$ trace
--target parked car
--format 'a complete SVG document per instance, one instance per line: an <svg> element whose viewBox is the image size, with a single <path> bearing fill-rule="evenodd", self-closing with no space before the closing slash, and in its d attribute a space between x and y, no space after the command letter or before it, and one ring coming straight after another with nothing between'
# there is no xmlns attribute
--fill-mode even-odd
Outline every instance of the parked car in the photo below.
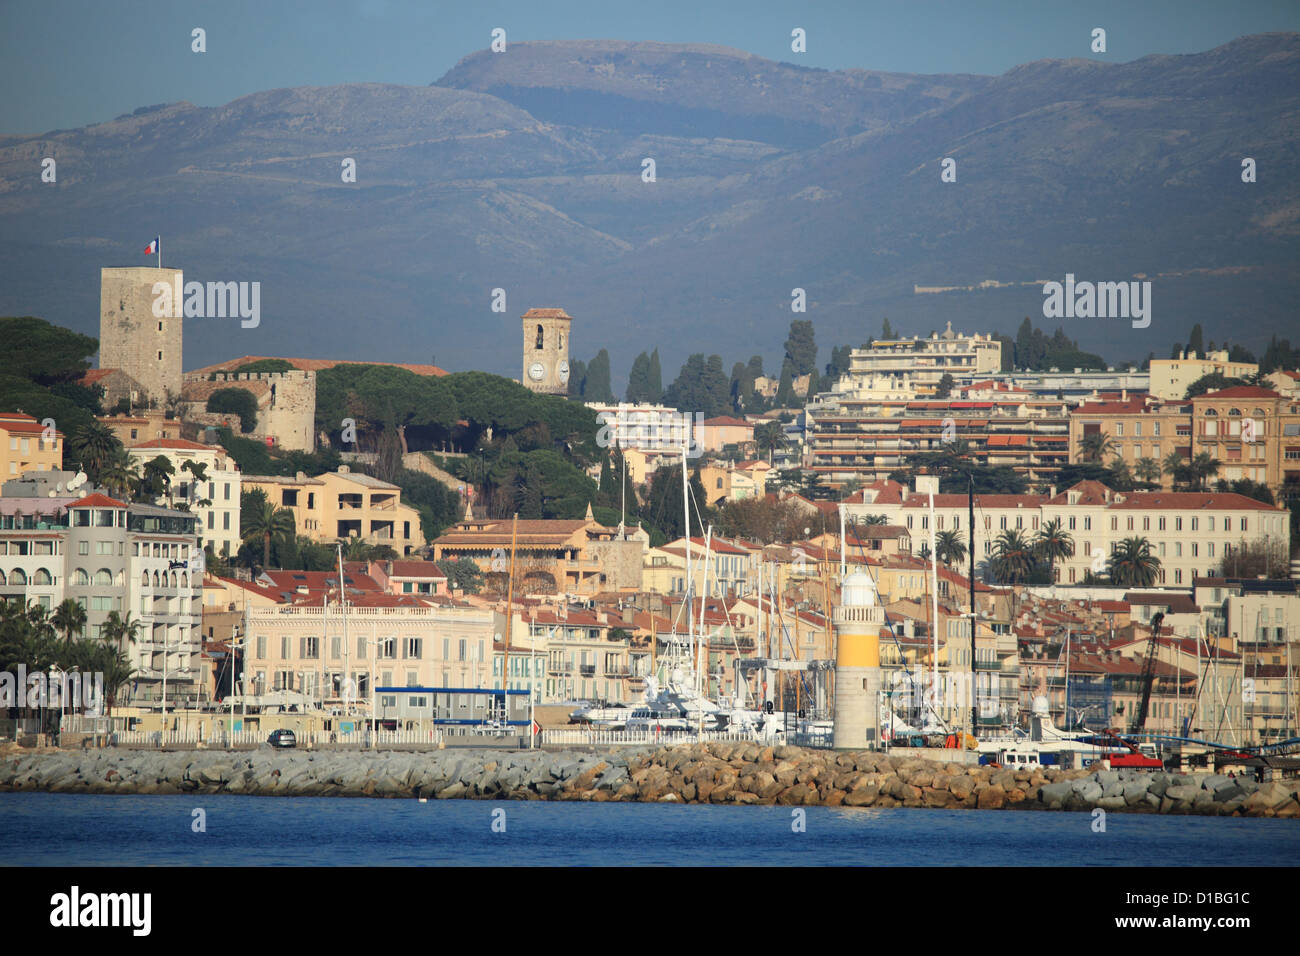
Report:
<svg viewBox="0 0 1300 956"><path fill-rule="evenodd" d="M270 746L278 748L292 748L296 747L296 736L292 730L284 729L280 729L271 732L267 741Z"/></svg>

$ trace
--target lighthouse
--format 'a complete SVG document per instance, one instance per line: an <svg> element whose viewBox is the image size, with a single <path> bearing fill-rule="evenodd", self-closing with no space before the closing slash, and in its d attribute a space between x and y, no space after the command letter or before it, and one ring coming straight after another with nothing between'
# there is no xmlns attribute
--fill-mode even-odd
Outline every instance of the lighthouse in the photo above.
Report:
<svg viewBox="0 0 1300 956"><path fill-rule="evenodd" d="M883 623L883 609L879 606L876 588L869 574L856 570L843 579L840 605L834 609L833 619L837 635L833 748L849 750L878 749L880 741L879 699L882 686L879 647L879 638Z"/></svg>

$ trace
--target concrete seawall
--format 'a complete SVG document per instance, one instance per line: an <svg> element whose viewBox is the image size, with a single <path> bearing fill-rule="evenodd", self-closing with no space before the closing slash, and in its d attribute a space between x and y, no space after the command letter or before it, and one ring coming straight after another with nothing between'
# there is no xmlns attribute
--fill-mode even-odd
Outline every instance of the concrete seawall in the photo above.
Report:
<svg viewBox="0 0 1300 956"><path fill-rule="evenodd" d="M740 743L712 743L602 752L556 751L320 752L259 750L252 752L195 751L165 752L103 750L35 753L11 750L0 757L0 792L38 791L104 794L242 794L247 795L560 800L969 809L1088 810L1300 818L1300 780L1256 784L1253 779L1122 770L1083 771L994 769L867 752L842 753Z"/></svg>

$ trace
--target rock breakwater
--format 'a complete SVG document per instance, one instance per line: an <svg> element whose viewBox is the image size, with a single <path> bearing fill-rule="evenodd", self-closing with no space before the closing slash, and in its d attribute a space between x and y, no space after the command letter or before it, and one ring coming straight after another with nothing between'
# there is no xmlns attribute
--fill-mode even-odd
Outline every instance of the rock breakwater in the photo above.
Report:
<svg viewBox="0 0 1300 956"><path fill-rule="evenodd" d="M1300 818L1300 780L1258 783L1243 777L1120 770L995 769L871 752L836 752L740 743L711 743L607 752L449 750L426 752L199 751L169 752L108 750L41 753L11 752L0 758L0 793L35 790L72 793L192 794L558 800L964 809L1088 810Z"/></svg>

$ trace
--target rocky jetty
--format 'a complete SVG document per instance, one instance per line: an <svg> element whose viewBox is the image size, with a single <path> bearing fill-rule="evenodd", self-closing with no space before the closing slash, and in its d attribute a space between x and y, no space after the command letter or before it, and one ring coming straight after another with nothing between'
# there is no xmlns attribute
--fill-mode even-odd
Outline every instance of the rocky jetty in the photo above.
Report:
<svg viewBox="0 0 1300 956"><path fill-rule="evenodd" d="M72 793L201 794L559 800L961 809L1092 810L1300 818L1300 780L1257 783L1251 778L1122 770L1080 771L999 769L940 762L894 753L840 752L740 743L711 743L609 752L452 750L417 752L202 751L166 752L141 751L9 752L0 759L0 793L35 790Z"/></svg>

